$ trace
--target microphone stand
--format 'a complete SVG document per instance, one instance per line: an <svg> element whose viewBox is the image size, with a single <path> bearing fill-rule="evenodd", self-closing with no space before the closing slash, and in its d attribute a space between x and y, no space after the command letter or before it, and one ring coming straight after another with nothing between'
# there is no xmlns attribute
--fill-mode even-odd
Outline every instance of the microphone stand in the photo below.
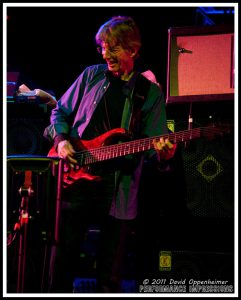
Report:
<svg viewBox="0 0 241 300"><path fill-rule="evenodd" d="M189 114L188 121L188 130L191 130L192 128L193 123L192 112L192 101L190 104Z"/></svg>
<svg viewBox="0 0 241 300"><path fill-rule="evenodd" d="M188 121L188 130L191 130L193 126L192 110L192 102L190 102L189 112ZM186 148L189 142L185 141L184 143L185 147ZM190 136L190 140L192 138L191 134Z"/></svg>

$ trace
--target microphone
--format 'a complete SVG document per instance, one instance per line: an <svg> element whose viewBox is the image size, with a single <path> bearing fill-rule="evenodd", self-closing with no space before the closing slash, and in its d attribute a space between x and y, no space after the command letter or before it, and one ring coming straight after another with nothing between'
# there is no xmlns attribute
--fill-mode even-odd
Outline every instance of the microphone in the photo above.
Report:
<svg viewBox="0 0 241 300"><path fill-rule="evenodd" d="M190 50L188 50L184 48L178 48L178 52L181 53L190 53L188 54L194 53Z"/></svg>

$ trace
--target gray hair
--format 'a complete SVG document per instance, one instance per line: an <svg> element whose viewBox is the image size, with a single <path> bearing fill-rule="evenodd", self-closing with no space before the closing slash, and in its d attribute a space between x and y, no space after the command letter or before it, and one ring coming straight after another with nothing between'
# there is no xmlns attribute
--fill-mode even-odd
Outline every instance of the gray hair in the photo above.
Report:
<svg viewBox="0 0 241 300"><path fill-rule="evenodd" d="M140 33L138 28L135 22L131 17L123 16L116 16L113 17L101 26L98 31L95 38L97 45L101 45L102 42L108 43L110 46L117 45L121 45L125 49L135 49L138 53L141 46L141 42Z"/></svg>

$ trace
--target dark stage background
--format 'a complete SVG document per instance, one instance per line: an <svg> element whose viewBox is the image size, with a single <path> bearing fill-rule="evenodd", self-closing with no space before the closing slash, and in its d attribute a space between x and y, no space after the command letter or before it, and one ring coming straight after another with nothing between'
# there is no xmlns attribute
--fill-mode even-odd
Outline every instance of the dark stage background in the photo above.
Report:
<svg viewBox="0 0 241 300"><path fill-rule="evenodd" d="M145 250L148 267L156 277L181 279L191 277L206 279L221 278L232 283L234 266L233 258L234 234L234 149L233 135L207 142L203 140L193 143L187 148L180 148L184 174L176 173L165 179L165 191L161 191L162 197L167 197L170 201L161 207L157 205L157 195L161 194L157 188L163 180L162 176L147 168L143 181L143 201L147 200L146 217L150 212L150 219L154 209L162 217L144 229L143 235L156 244L151 250L147 241ZM232 9L226 8L206 9L192 6L184 7L7 7L7 70L20 72L18 85L25 83L30 89L39 88L53 92L58 100L86 66L102 62L96 50L94 37L100 25L114 15L128 15L133 17L140 28L143 45L141 51L142 60L147 69L153 70L166 95L168 43L168 28L173 27L224 25L233 25L234 17ZM43 130L49 124L50 108L32 104L15 104L11 98L7 105L8 129L8 155L46 155L50 145L42 138ZM203 103L195 103L193 107L194 127L206 125L211 115L221 122L234 121L234 109L232 101L207 102ZM98 238L98 230L92 230L89 234L79 263L85 276L94 274L94 255ZM189 103L167 106L167 118L174 121L176 130L188 129ZM172 255L173 263L171 272L155 270L159 263L159 254L162 250ZM132 241L130 241L126 279L132 279ZM10 169L8 189L17 191L15 175ZM15 250L11 246L9 252L10 266L16 264L16 245ZM190 214L189 218L180 217L180 212L183 207L181 201L186 203ZM10 290L15 288L15 270L10 270ZM9 207L16 206L17 197L11 198L12 192L8 194ZM35 269L34 260L27 261L29 274ZM187 185L186 195L179 193L181 182ZM38 241L40 249L46 247L45 240ZM40 289L39 281L33 284L38 293ZM16 217L10 210L10 221ZM37 170L33 176L40 177ZM44 260L42 250L40 260ZM45 186L37 186L41 190ZM151 232L152 224L155 231ZM31 292L31 282L28 287ZM180 175L184 181L180 181Z"/></svg>
<svg viewBox="0 0 241 300"><path fill-rule="evenodd" d="M7 9L8 20L7 23L7 59L8 69L16 70L21 72L22 76L26 76L28 81L32 81L37 85L54 91L58 99L86 66L97 63L102 62L96 50L94 37L100 25L114 15L130 15L136 20L141 32L143 44L141 55L147 67L151 69L156 75L158 80L165 90L166 84L167 44L167 36L168 28L172 27L202 25L226 24L233 23L233 13L227 13L228 8L224 9L224 14L213 14L211 17L196 7L99 7L13 7Z"/></svg>

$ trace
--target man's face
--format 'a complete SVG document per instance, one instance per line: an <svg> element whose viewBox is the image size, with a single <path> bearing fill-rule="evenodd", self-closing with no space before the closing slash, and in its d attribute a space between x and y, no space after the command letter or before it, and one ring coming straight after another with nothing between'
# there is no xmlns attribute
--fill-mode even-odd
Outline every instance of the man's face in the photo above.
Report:
<svg viewBox="0 0 241 300"><path fill-rule="evenodd" d="M119 45L112 47L109 46L108 43L102 42L101 47L101 53L103 58L106 62L108 66L108 70L112 72L115 75L121 76L121 75L130 73L133 69L134 63L133 55L134 56L133 52L130 50L125 49L121 46Z"/></svg>

